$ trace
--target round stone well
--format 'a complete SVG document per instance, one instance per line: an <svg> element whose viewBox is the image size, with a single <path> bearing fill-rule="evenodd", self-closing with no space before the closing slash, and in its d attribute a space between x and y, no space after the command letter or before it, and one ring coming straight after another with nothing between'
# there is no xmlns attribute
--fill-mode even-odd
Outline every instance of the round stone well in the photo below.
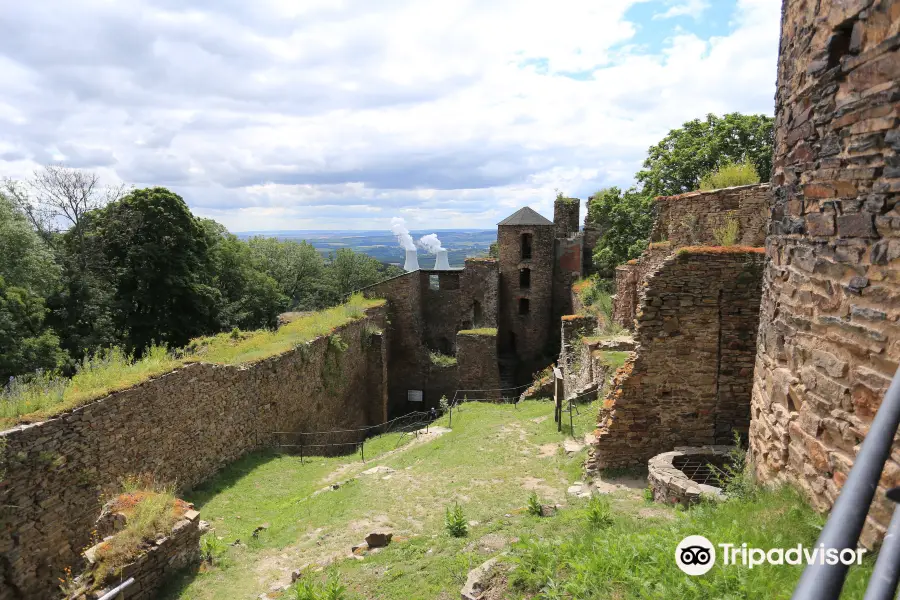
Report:
<svg viewBox="0 0 900 600"><path fill-rule="evenodd" d="M678 447L674 450L652 457L648 463L648 483L651 489L654 501L670 504L681 504L686 507L699 501L702 495L724 500L724 494L718 485L719 481L716 475L723 473L723 468L729 461L730 446L717 445L697 447Z"/></svg>

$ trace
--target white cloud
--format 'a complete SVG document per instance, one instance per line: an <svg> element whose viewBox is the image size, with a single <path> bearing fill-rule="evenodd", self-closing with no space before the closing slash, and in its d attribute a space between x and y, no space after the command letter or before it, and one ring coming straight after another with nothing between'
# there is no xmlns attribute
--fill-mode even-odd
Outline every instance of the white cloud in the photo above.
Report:
<svg viewBox="0 0 900 600"><path fill-rule="evenodd" d="M710 112L772 112L780 9L779 0L738 0L730 35L706 39L690 32L673 32L658 54L642 54L627 45L637 31L625 12L640 0L561 0L550 5L542 0L478 0L290 1L194 0L186 9L182 0L42 0L12 5L0 15L0 57L4 94L0 109L0 175L20 176L56 157L138 185L165 184L182 194L197 214L215 218L234 230L304 228L379 228L399 213L414 227L489 227L525 203L549 216L555 188L583 197L606 184L628 185L649 146L683 122Z"/></svg>
<svg viewBox="0 0 900 600"><path fill-rule="evenodd" d="M670 1L671 6L664 13L658 13L653 16L654 20L672 18L680 16L689 16L697 19L710 7L710 3L706 0L678 0L674 3Z"/></svg>

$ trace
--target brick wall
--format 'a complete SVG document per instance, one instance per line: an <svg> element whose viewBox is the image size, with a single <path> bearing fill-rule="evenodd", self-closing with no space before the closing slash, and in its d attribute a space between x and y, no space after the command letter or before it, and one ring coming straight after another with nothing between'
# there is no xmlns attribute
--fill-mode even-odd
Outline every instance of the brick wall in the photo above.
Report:
<svg viewBox="0 0 900 600"><path fill-rule="evenodd" d="M840 491L870 422L900 361L900 216L900 134L897 126L900 107L900 0L823 0L817 3L789 0L783 6L781 53L778 70L772 216L767 246L770 263L766 270L752 408L751 448L759 476L765 480L787 480L799 484L815 507L827 511ZM893 508L884 498L883 490L900 484L900 448L895 446L870 513L862 541L870 546L882 534Z"/></svg>
<svg viewBox="0 0 900 600"><path fill-rule="evenodd" d="M0 599L45 598L55 591L64 566L77 566L100 508L100 491L116 486L123 476L153 472L185 489L192 487L252 449L274 442L271 432L351 428L382 422L385 409L383 370L370 371L368 365L385 361L371 356L384 353L383 336L368 336L371 325L384 326L384 308L370 309L367 318L343 326L336 332L348 346L342 353L331 348L327 337L319 338L298 349L246 367L192 364L38 424L22 426L0 433L5 440L6 476L0 488L0 514L4 526L0 534Z"/></svg>
<svg viewBox="0 0 900 600"><path fill-rule="evenodd" d="M650 239L655 242L668 241L676 247L695 245L720 245L714 235L716 230L723 227L729 219L735 219L739 225L739 235L737 245L760 247L764 244L771 186L767 184L756 184L703 192L697 191L673 196L656 198L655 204L656 216Z"/></svg>
<svg viewBox="0 0 900 600"><path fill-rule="evenodd" d="M760 286L765 258L759 249L725 248L687 248L667 258L659 269L649 276L645 295L637 315L636 352L617 373L600 413L597 443L589 460L588 469L641 465L654 455L682 445L698 445L730 442L733 430L746 432L750 416L750 391L759 317Z"/></svg>

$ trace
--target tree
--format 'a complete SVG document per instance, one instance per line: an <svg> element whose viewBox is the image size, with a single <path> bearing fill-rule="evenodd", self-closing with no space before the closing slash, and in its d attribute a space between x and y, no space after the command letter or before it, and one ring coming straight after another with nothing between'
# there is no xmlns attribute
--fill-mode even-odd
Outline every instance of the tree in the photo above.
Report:
<svg viewBox="0 0 900 600"><path fill-rule="evenodd" d="M770 180L774 131L774 119L763 115L743 115L739 113L731 113L721 117L709 113L705 120L697 119L687 122L680 128L671 130L663 140L648 150L648 156L643 164L644 169L637 173L636 178L642 188L642 192L651 197L677 194L697 190L703 176L727 163L752 162L762 181Z"/></svg>
<svg viewBox="0 0 900 600"><path fill-rule="evenodd" d="M327 285L323 279L326 267L325 260L315 247L306 242L283 241L270 237L254 236L248 242L255 267L272 278L278 283L281 293L288 298L288 309L293 310L315 310L327 305L323 303L324 289Z"/></svg>
<svg viewBox="0 0 900 600"><path fill-rule="evenodd" d="M646 247L652 225L651 198L632 187L623 193L618 187L611 187L599 191L588 199L588 221L603 232L594 249L593 259L595 268L601 277L613 277L616 266L639 256Z"/></svg>
<svg viewBox="0 0 900 600"><path fill-rule="evenodd" d="M329 266L330 279L337 296L334 303L340 302L344 296L369 285L376 283L381 280L382 265L378 260L365 254L356 252L348 248L342 248L331 254L331 262Z"/></svg>
<svg viewBox="0 0 900 600"><path fill-rule="evenodd" d="M58 338L52 330L45 327L44 319L47 312L42 298L24 288L8 286L4 279L0 276L0 380L5 381L11 377L28 373L41 369L53 371L65 362L65 354L60 350Z"/></svg>
<svg viewBox="0 0 900 600"><path fill-rule="evenodd" d="M20 287L45 298L58 285L60 269L49 246L31 227L27 218L8 197L0 192L0 274L10 286Z"/></svg>
<svg viewBox="0 0 900 600"><path fill-rule="evenodd" d="M213 284L222 295L222 303L219 309L219 327L226 330L236 327L243 329L272 328L277 327L277 316L286 307L287 299L281 292L278 282L264 272L255 268L253 252L250 246L228 232L224 226L212 220L204 219L202 223L208 238L211 264L213 276Z"/></svg>
<svg viewBox="0 0 900 600"><path fill-rule="evenodd" d="M133 191L120 200L90 214L88 225L92 242L96 242L114 289L114 315L117 325L126 335L127 347L139 353L155 341L174 347L184 346L191 338L217 330L221 294L213 287L209 251L209 239L200 221L194 217L181 197L165 188L156 187Z"/></svg>

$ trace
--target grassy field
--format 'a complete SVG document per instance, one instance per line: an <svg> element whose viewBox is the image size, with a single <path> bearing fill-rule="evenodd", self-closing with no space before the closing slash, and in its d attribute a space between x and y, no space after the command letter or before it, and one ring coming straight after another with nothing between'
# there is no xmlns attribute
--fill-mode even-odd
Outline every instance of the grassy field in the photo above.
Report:
<svg viewBox="0 0 900 600"><path fill-rule="evenodd" d="M233 365L249 364L287 351L320 336L333 332L336 328L363 317L366 309L382 304L384 300L372 300L356 295L343 305L302 316L274 331L262 330L247 332L236 331L194 340L187 348L176 354L165 347L152 346L141 359L135 360L121 349L115 348L84 360L73 377L68 379L44 375L24 384L16 383L0 391L0 429L11 427L19 423L38 421L164 374L191 362L204 362Z"/></svg>
<svg viewBox="0 0 900 600"><path fill-rule="evenodd" d="M352 599L456 599L469 570L498 555L513 569L498 580L503 592L496 598L787 598L800 573L800 567L715 567L708 575L694 579L680 573L674 563L674 546L688 533L706 534L712 540L747 542L764 548L812 543L822 521L790 491L760 492L751 499L679 511L644 500L645 479L638 473L607 474L599 484L608 499L611 518L602 528L590 527L588 501L566 495L567 486L580 479L585 450L565 453L548 402L528 401L519 406L472 403L453 415L453 431L402 440L394 434L368 441L365 464L358 457L315 458L302 464L298 457L259 452L233 464L206 485L187 495L215 529L209 534L221 556L213 565L175 579L163 597L170 600L255 599L265 592L272 599L327 598L278 588L291 582L291 572L301 571L305 582L339 581L345 593L329 597ZM349 552L370 530L391 530L396 537L387 548L355 558ZM444 526L445 509L458 502L469 525L466 537L450 537ZM545 503L563 505L553 517L536 517L525 510L532 493ZM578 438L593 428L597 405L583 406L574 424ZM861 597L860 583L869 567L853 571L849 598ZM266 527L256 538L252 531ZM434 425L447 427L444 418Z"/></svg>

